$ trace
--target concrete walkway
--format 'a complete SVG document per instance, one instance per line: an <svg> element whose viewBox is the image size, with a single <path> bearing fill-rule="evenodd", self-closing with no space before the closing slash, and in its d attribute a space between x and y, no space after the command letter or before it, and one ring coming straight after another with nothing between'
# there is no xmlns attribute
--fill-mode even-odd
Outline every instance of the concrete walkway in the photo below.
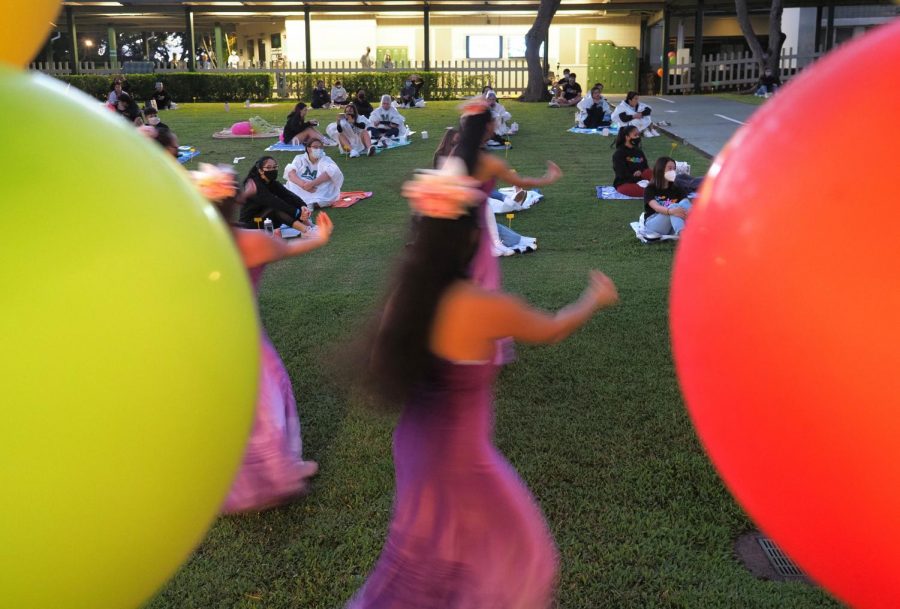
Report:
<svg viewBox="0 0 900 609"><path fill-rule="evenodd" d="M652 107L652 116L655 121L669 121L671 126L660 129L709 156L715 156L735 132L760 106L742 103L707 95L694 96L641 96L641 101Z"/></svg>

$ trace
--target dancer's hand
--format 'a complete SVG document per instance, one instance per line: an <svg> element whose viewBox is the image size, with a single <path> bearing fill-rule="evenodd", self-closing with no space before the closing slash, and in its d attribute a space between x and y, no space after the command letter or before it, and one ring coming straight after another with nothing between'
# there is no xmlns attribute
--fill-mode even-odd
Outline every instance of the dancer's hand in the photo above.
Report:
<svg viewBox="0 0 900 609"><path fill-rule="evenodd" d="M324 212L320 212L316 218L316 224L318 229L314 238L321 240L323 244L328 242L333 231L333 224L329 216Z"/></svg>
<svg viewBox="0 0 900 609"><path fill-rule="evenodd" d="M589 274L589 284L585 292L596 304L598 309L608 307L617 303L619 299L617 290L615 285L610 278L601 272L596 270L591 270Z"/></svg>
<svg viewBox="0 0 900 609"><path fill-rule="evenodd" d="M548 168L544 178L545 183L548 184L555 182L563 176L563 173L559 166L553 161L548 161L547 166Z"/></svg>

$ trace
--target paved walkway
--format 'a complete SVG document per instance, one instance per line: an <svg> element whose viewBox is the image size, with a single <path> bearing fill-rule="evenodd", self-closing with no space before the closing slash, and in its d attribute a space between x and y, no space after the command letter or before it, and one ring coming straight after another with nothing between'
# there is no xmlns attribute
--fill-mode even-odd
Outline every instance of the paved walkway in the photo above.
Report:
<svg viewBox="0 0 900 609"><path fill-rule="evenodd" d="M641 100L652 107L654 121L667 121L672 124L662 130L711 156L715 156L723 147L733 134L760 106L742 103L707 95L694 96L641 96Z"/></svg>

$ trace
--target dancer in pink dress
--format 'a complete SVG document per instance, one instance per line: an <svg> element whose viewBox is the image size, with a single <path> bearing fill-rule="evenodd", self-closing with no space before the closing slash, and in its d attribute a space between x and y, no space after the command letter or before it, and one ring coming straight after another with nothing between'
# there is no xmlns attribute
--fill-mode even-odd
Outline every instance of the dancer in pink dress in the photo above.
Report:
<svg viewBox="0 0 900 609"><path fill-rule="evenodd" d="M262 328L261 333L261 365L258 394L253 426L241 467L222 508L225 513L263 510L289 501L306 493L308 479L319 470L315 461L303 461L299 419L290 379L277 352ZM317 221L318 229L311 237L287 241L258 230L232 229L235 241L256 289L267 263L306 253L327 244L333 225L326 213L319 213ZM240 204L245 196L252 196L254 185L249 181L240 197L235 176L230 167L201 164L201 171L192 172L192 176L203 194L213 203L226 219L234 217L234 207Z"/></svg>
<svg viewBox="0 0 900 609"><path fill-rule="evenodd" d="M472 279L472 263L481 242L477 208L485 196L466 163L466 149L448 161L442 172L423 174L403 188L414 210L423 217L416 223L414 243L407 249L368 351L368 382L382 398L405 404L393 438L396 487L392 520L385 546L367 581L348 604L348 609L547 609L552 602L558 569L557 551L541 511L518 474L493 445L492 387L496 371L496 339L508 336L531 343L557 343L588 321L595 312L618 301L614 284L600 272L592 271L588 288L579 300L553 315L533 309L518 298L480 286Z"/></svg>

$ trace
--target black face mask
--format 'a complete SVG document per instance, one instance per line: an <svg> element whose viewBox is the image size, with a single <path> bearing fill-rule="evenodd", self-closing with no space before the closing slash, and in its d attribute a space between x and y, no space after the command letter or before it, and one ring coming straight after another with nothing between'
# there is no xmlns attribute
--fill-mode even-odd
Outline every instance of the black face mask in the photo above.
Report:
<svg viewBox="0 0 900 609"><path fill-rule="evenodd" d="M631 140L632 146L636 147L640 145L641 141L641 137L637 137Z"/></svg>
<svg viewBox="0 0 900 609"><path fill-rule="evenodd" d="M276 180L277 180L278 175L278 171L276 170L271 170L267 171L264 171L263 174L268 181L272 182Z"/></svg>
<svg viewBox="0 0 900 609"><path fill-rule="evenodd" d="M366 100L366 96L364 95L359 95L358 98L361 102L365 102Z"/></svg>

